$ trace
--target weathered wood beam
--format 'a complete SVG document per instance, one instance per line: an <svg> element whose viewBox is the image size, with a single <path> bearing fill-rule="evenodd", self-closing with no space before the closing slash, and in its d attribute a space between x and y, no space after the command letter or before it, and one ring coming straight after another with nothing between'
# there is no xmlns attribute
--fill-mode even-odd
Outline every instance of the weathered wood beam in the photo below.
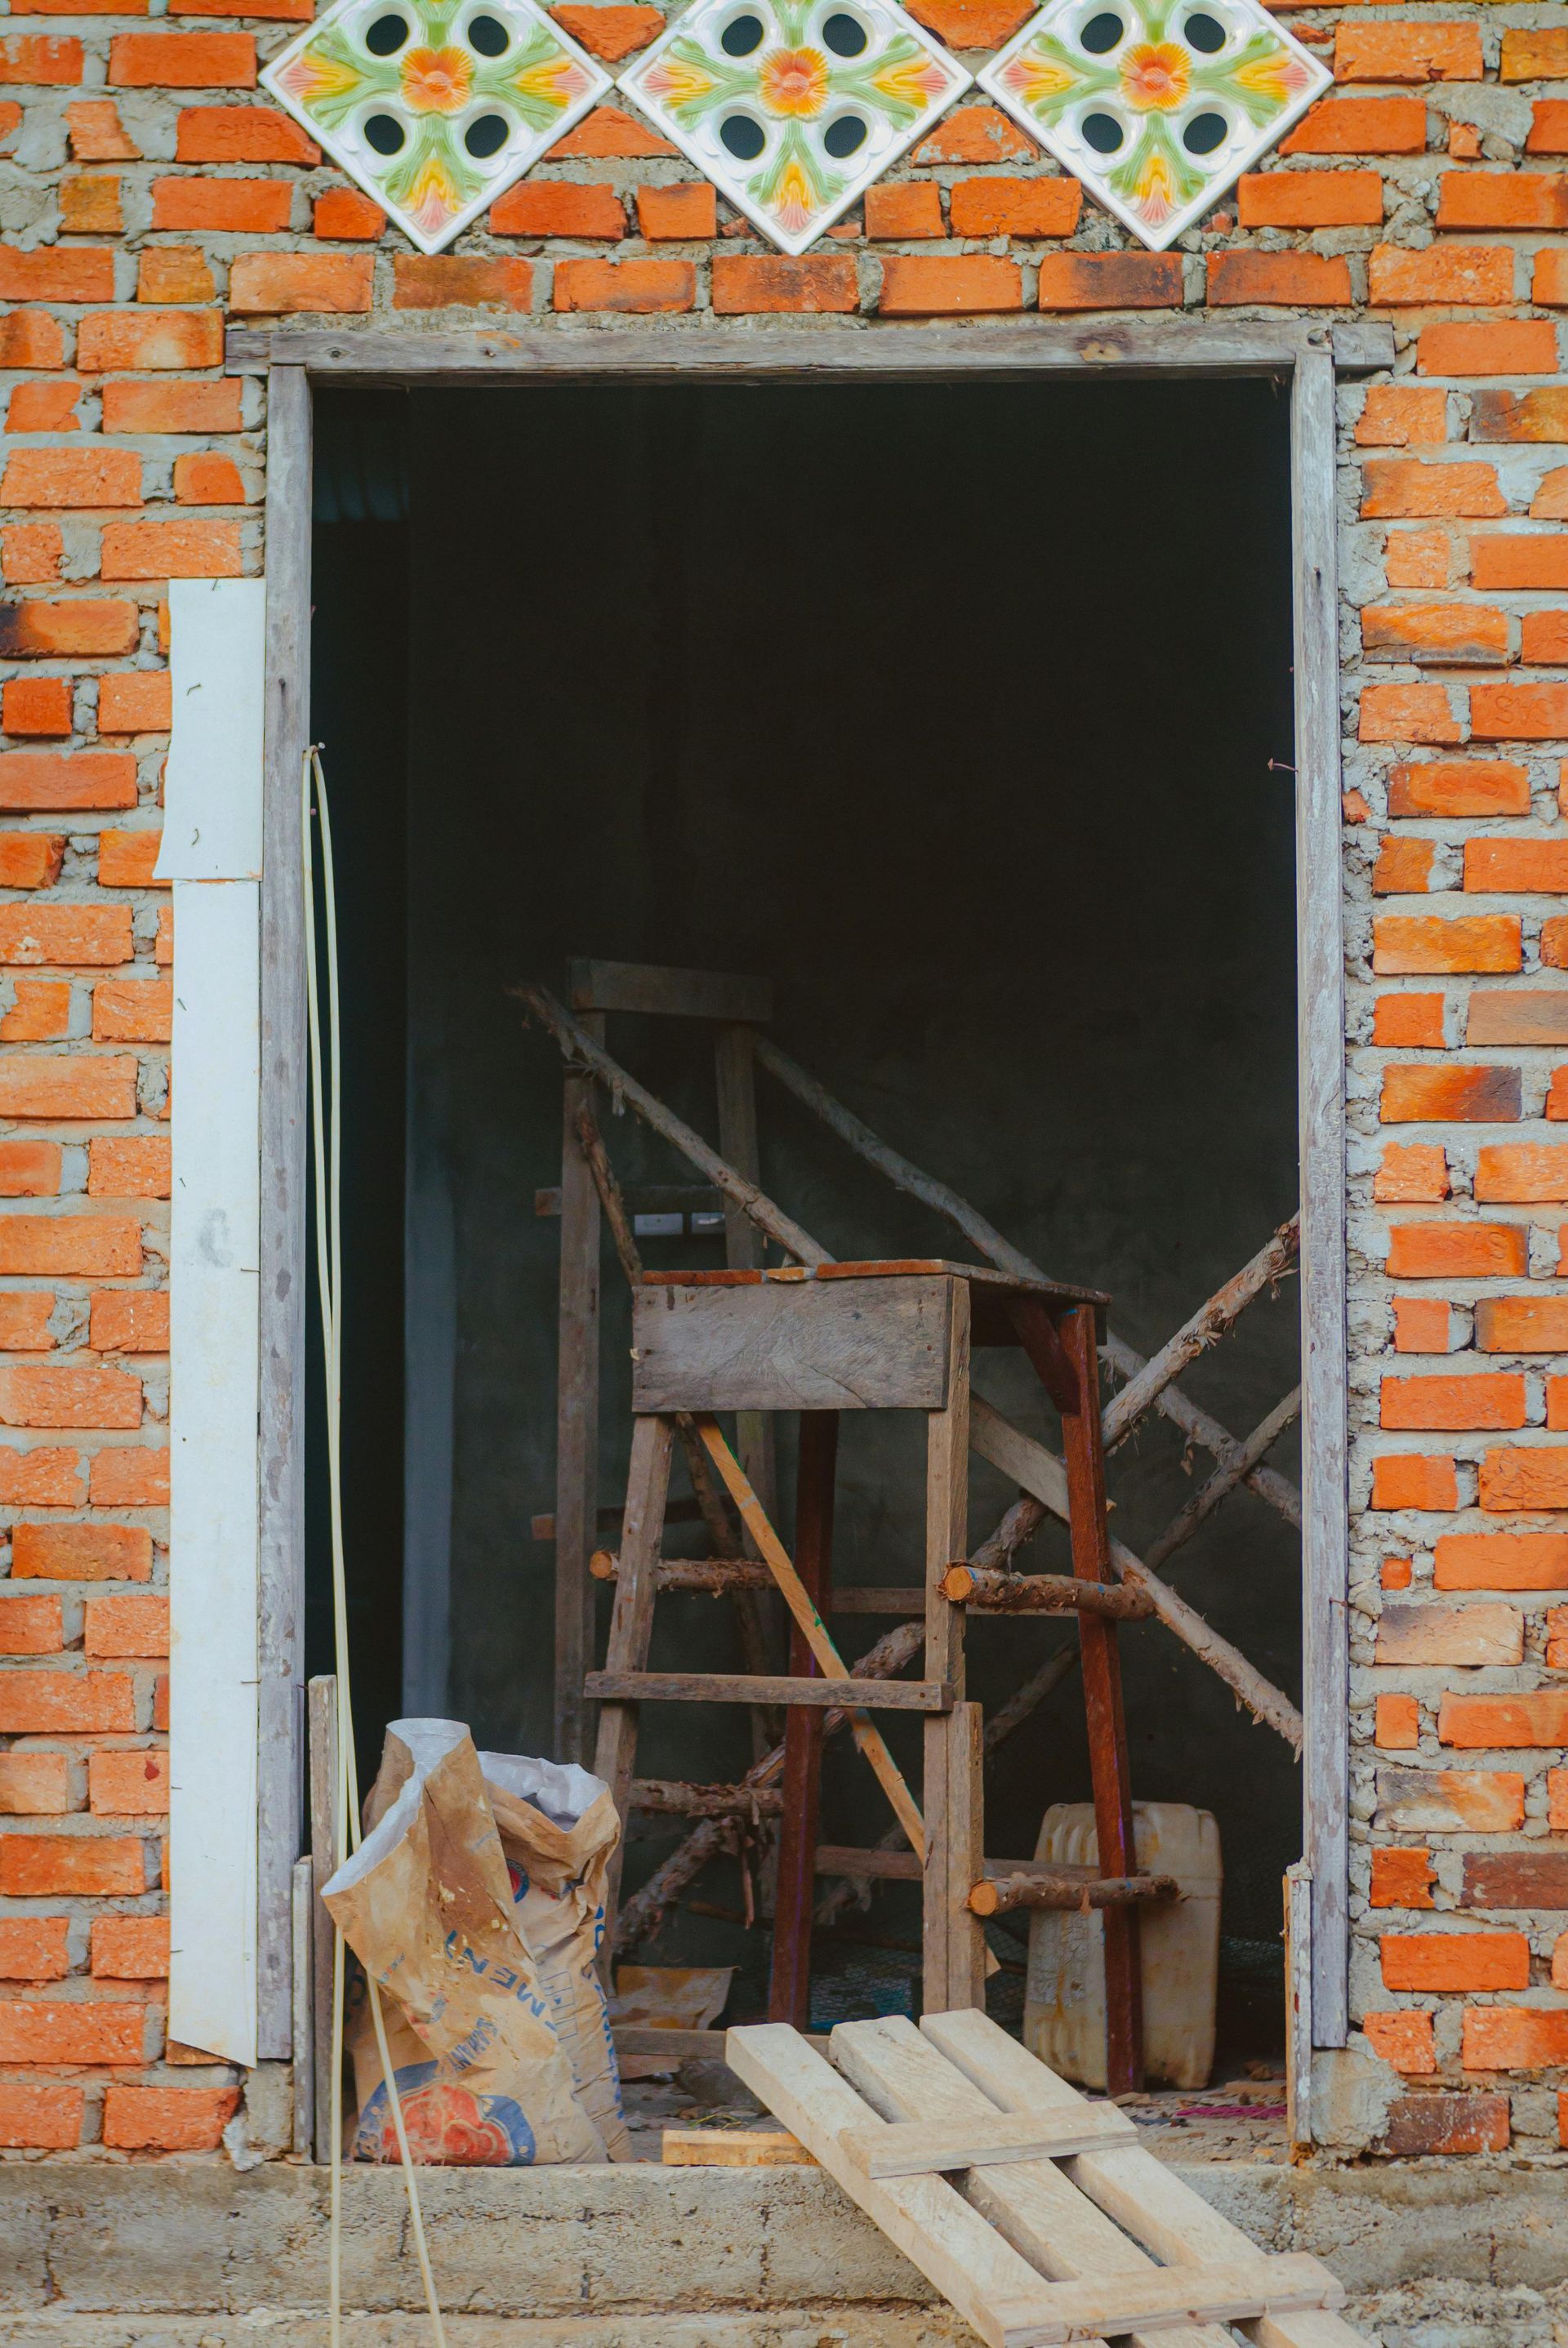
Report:
<svg viewBox="0 0 1568 2348"><path fill-rule="evenodd" d="M632 1785L631 1806L634 1810L653 1815L713 1818L741 1818L753 1820L780 1816L783 1796L778 1788L759 1787L748 1788L739 1785L706 1785L673 1780L638 1779Z"/></svg>
<svg viewBox="0 0 1568 2348"><path fill-rule="evenodd" d="M1122 1586L1098 1584L1068 1575L1025 1575L985 1570L965 1561L950 1566L940 1583L943 1593L951 1602L989 1612L1061 1613L1088 1612L1110 1620L1143 1620L1156 1612L1152 1601L1143 1591Z"/></svg>
<svg viewBox="0 0 1568 2348"><path fill-rule="evenodd" d="M981 1880L970 1892L967 1903L974 1913L988 1918L1023 1908L1066 1910L1104 1909L1171 1900L1180 1895L1176 1879L1167 1876L1135 1875L1120 1878L1097 1878L1085 1881L1059 1870L1023 1871Z"/></svg>

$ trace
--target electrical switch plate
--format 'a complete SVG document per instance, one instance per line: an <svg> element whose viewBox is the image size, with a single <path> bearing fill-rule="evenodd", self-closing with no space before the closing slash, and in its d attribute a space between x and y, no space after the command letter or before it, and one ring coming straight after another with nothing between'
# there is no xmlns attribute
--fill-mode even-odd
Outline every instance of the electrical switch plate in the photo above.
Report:
<svg viewBox="0 0 1568 2348"><path fill-rule="evenodd" d="M978 75L979 84L1150 248L1161 251L1202 217L1240 175L1269 150L1333 79L1322 65L1253 0L1051 0Z"/></svg>
<svg viewBox="0 0 1568 2348"><path fill-rule="evenodd" d="M434 252L451 241L612 88L611 77L531 0L337 0L262 74L262 83L425 253Z"/></svg>
<svg viewBox="0 0 1568 2348"><path fill-rule="evenodd" d="M721 191L780 250L801 253L920 136L973 78L892 0L696 0L619 79L619 84Z"/></svg>

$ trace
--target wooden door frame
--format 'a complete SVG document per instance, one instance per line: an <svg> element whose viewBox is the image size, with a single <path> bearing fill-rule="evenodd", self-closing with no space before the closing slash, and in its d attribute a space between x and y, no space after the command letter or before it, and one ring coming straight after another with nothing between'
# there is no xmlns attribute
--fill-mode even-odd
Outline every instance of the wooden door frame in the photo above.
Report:
<svg viewBox="0 0 1568 2348"><path fill-rule="evenodd" d="M262 903L261 1653L259 2044L263 2059L290 2052L291 1872L299 1849L303 1797L304 1448L306 1142L303 942L300 925L300 761L308 739L313 383L490 386L510 382L877 381L1099 374L1151 379L1264 375L1289 384L1295 708L1303 1430L1304 1851L1312 1877L1312 2044L1342 2046L1348 2028L1348 1715L1345 1076L1335 396L1336 373L1387 368L1394 355L1388 326L1158 318L1086 322L1045 319L892 327L820 319L784 326L661 319L445 331L294 324L229 330L227 367L267 379L265 819Z"/></svg>

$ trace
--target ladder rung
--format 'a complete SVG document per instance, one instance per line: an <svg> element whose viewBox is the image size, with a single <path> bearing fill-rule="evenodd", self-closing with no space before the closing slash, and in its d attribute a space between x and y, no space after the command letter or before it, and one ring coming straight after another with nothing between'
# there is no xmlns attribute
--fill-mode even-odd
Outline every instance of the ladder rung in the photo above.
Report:
<svg viewBox="0 0 1568 2348"><path fill-rule="evenodd" d="M896 1710L923 1714L950 1713L956 1698L951 1683L918 1682L695 1673L599 1672L589 1673L583 1684L586 1697L605 1702L701 1702Z"/></svg>

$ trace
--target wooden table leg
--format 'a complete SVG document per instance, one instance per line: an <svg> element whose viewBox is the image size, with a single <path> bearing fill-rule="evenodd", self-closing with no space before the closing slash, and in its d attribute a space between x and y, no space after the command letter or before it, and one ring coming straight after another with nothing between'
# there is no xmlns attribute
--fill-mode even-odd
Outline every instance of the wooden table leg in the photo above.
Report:
<svg viewBox="0 0 1568 2348"><path fill-rule="evenodd" d="M1078 1621L1099 1870L1103 1877L1125 1877L1137 1871L1127 1743L1115 1622L1081 1612ZM1064 1413L1062 1422L1069 1499L1071 1550L1075 1576L1102 1582L1112 1581L1109 1557L1095 1315L1093 1306L1080 1305L1064 1314L1058 1325L1062 1343L1074 1369L1080 1398L1078 1409ZM1113 2095L1135 2091L1144 2085L1140 1921L1136 1905L1101 1910L1104 1951L1108 2091Z"/></svg>
<svg viewBox="0 0 1568 2348"><path fill-rule="evenodd" d="M787 1712L784 1735L783 1793L769 1996L769 2019L805 2031L809 2027L811 1921L813 1910L821 1750L825 1715L820 1708L795 1705ZM835 1478L839 1420L835 1411L800 1413L794 1563L808 1594L820 1612L830 1592ZM789 1667L791 1674L820 1675L800 1627L792 1625Z"/></svg>
<svg viewBox="0 0 1568 2348"><path fill-rule="evenodd" d="M948 1601L939 1586L949 1562L966 1554L969 1428L970 1295L966 1282L951 1282L950 1384L946 1407L928 1414L925 1675L952 1684L959 1699L950 1715L927 1718L923 1727L925 1858L923 1907L923 2006L929 2013L985 2006L984 1927L965 1902L984 1870L982 1755L978 1709L965 1702L965 1610Z"/></svg>
<svg viewBox="0 0 1568 2348"><path fill-rule="evenodd" d="M656 1567L667 1497L675 1429L672 1418L641 1416L634 1422L614 1605L606 1650L606 1670L640 1672L647 1665L656 1581ZM608 1786L622 1824L622 1836L611 1855L606 1872L602 1961L608 1976L630 1809L638 1722L637 1704L615 1703L601 1705L593 1771Z"/></svg>

